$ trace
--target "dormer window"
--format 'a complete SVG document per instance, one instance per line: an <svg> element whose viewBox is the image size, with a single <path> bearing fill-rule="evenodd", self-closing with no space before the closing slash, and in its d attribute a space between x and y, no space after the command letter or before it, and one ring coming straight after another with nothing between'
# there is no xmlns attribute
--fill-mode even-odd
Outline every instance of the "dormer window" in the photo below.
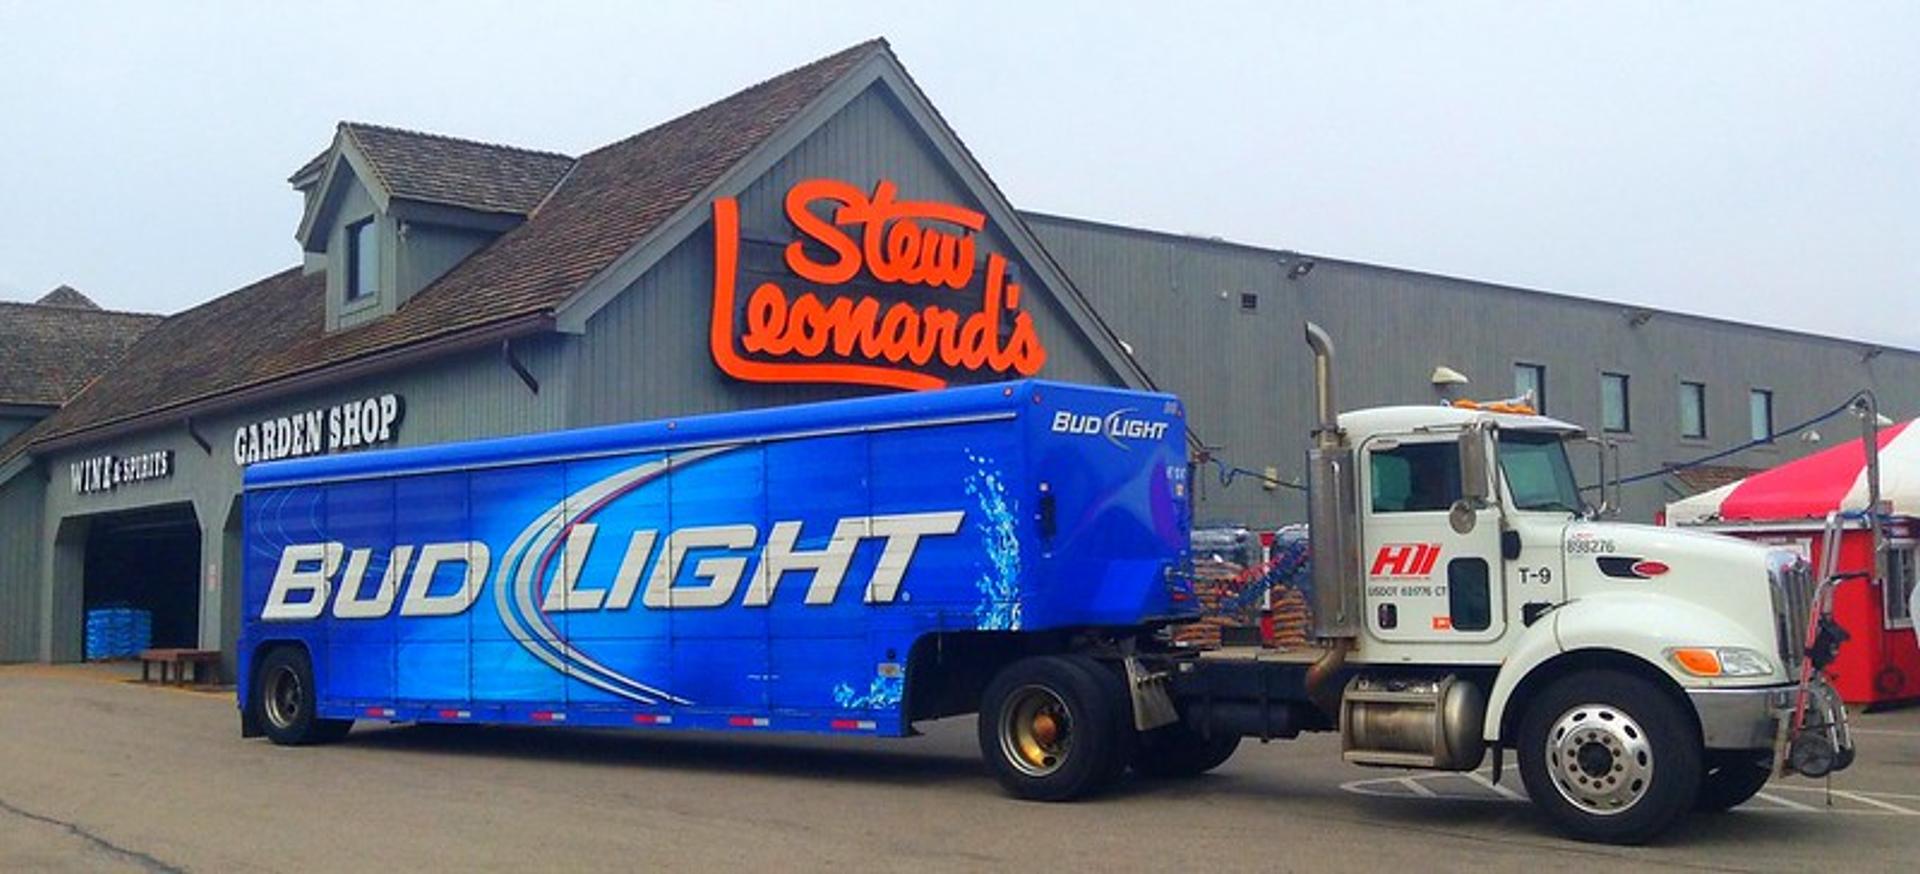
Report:
<svg viewBox="0 0 1920 874"><path fill-rule="evenodd" d="M572 157L364 124L341 123L329 148L294 172L289 181L306 201L296 236L302 248L304 274L326 274L325 329L330 332L367 324L402 310L414 295L421 293L467 257L523 222L575 166Z"/></svg>
<svg viewBox="0 0 1920 874"><path fill-rule="evenodd" d="M370 298L379 292L379 254L375 219L370 217L346 227L348 262L346 300L352 302Z"/></svg>

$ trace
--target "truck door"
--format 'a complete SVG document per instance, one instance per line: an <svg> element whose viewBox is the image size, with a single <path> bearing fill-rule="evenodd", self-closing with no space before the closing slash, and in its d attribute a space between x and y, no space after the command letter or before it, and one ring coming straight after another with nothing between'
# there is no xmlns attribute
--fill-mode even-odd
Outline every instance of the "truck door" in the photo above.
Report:
<svg viewBox="0 0 1920 874"><path fill-rule="evenodd" d="M1383 642L1456 643L1492 640L1502 635L1505 619L1499 513L1497 505L1471 511L1474 525L1463 533L1450 523L1449 512L1462 495L1460 457L1457 434L1421 435L1370 438L1362 447L1362 568L1368 631Z"/></svg>

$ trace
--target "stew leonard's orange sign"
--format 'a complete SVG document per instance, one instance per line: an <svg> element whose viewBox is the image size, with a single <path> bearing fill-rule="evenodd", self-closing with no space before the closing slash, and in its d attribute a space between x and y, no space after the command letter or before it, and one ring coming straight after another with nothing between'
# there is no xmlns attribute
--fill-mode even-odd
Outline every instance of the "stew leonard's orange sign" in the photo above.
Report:
<svg viewBox="0 0 1920 874"><path fill-rule="evenodd" d="M710 346L720 370L740 380L763 382L857 384L916 390L944 388L951 379L971 376L1012 378L1038 374L1048 357L1030 314L1022 308L1022 289L1004 255L988 253L983 276L976 263L976 240L987 224L983 213L946 203L899 200L894 182L881 180L870 193L844 181L817 178L793 185L783 205L796 236L784 245L741 240L739 206L733 197L714 202L715 266ZM742 302L739 296L743 275L755 286ZM799 280L790 290L782 282Z"/></svg>

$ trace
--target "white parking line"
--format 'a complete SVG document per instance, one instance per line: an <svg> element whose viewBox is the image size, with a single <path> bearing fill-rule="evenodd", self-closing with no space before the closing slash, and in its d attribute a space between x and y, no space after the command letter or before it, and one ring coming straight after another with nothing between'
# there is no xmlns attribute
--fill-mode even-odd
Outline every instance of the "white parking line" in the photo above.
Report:
<svg viewBox="0 0 1920 874"><path fill-rule="evenodd" d="M1397 780L1413 794L1422 797L1432 798L1437 797L1434 791L1425 786L1413 777L1402 777Z"/></svg>
<svg viewBox="0 0 1920 874"><path fill-rule="evenodd" d="M1827 787L1819 785L1795 785L1791 783L1777 783L1768 787L1774 791L1785 791L1824 794L1828 791ZM1920 794L1910 794L1880 791L1872 791L1871 796L1886 799L1895 799L1911 801L1920 801Z"/></svg>
<svg viewBox="0 0 1920 874"><path fill-rule="evenodd" d="M1813 807L1786 799L1770 793L1763 791L1755 794L1755 798L1767 801L1785 809L1803 812L1812 812L1818 809Z"/></svg>
<svg viewBox="0 0 1920 874"><path fill-rule="evenodd" d="M1770 784L1743 809L1757 813L1780 814L1828 814L1920 816L1920 795L1833 789L1819 785L1797 785L1777 781ZM1437 772L1356 780L1341 784L1342 791L1372 797L1460 802L1513 803L1527 801L1524 793L1492 781L1487 770L1471 772ZM1809 795L1817 796L1817 800L1797 801L1787 795L1805 798Z"/></svg>
<svg viewBox="0 0 1920 874"><path fill-rule="evenodd" d="M1833 790L1833 795L1900 814L1920 816L1920 811L1911 809L1859 793L1837 790Z"/></svg>
<svg viewBox="0 0 1920 874"><path fill-rule="evenodd" d="M1497 793L1510 800L1525 800L1524 796L1504 786L1495 783L1478 771L1466 773L1467 777L1480 785Z"/></svg>

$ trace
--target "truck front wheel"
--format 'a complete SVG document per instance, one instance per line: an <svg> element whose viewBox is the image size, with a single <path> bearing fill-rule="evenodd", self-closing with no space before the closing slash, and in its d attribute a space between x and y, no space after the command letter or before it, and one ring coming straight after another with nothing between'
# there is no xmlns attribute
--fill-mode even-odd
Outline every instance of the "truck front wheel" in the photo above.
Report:
<svg viewBox="0 0 1920 874"><path fill-rule="evenodd" d="M1575 839L1616 844L1642 844L1683 819L1694 808L1703 772L1701 744L1687 714L1664 690L1634 675L1611 671L1587 671L1556 680L1531 701L1524 712L1518 742L1520 770L1531 800L1559 827Z"/></svg>
<svg viewBox="0 0 1920 874"><path fill-rule="evenodd" d="M1022 659L1002 669L985 690L978 719L979 744L990 769L1008 793L1026 800L1066 801L1101 789L1125 763L1126 739L1121 732L1121 702L1113 693L1113 685L1094 672L1101 669L1068 657L1047 656Z"/></svg>
<svg viewBox="0 0 1920 874"><path fill-rule="evenodd" d="M304 745L330 742L345 737L351 729L352 721L320 718L317 714L317 699L310 659L305 650L291 646L281 646L267 652L260 660L256 669L250 702L257 723L272 742L281 745Z"/></svg>
<svg viewBox="0 0 1920 874"><path fill-rule="evenodd" d="M1760 791L1772 776L1772 757L1770 751L1760 751L1709 753L1695 809L1705 812L1724 812L1745 803Z"/></svg>

